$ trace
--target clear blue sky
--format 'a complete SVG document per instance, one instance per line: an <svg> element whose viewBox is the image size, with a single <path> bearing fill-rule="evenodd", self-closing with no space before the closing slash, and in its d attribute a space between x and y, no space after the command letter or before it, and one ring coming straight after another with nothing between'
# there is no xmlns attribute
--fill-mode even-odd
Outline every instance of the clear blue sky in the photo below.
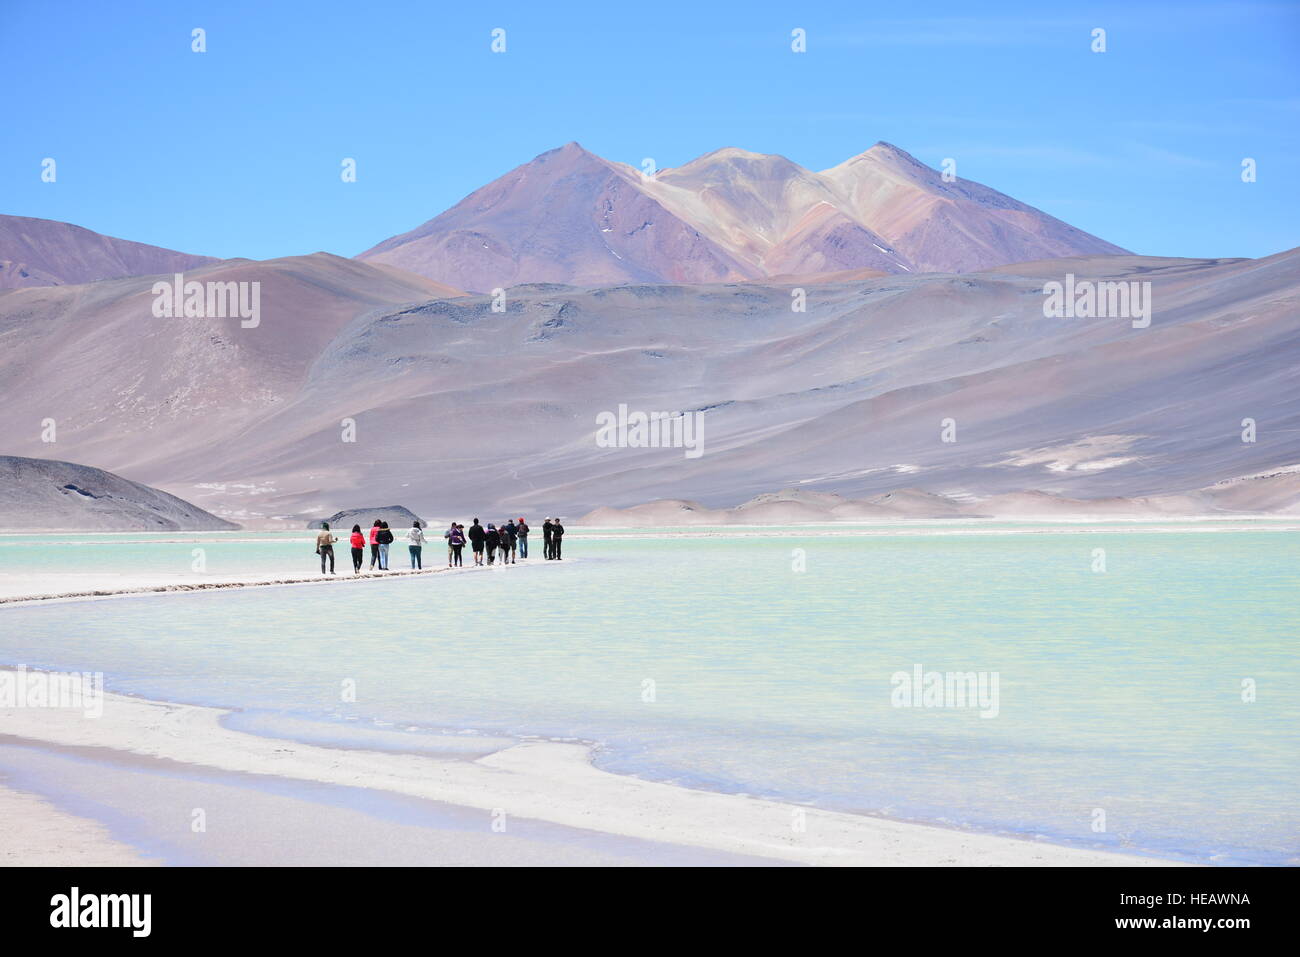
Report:
<svg viewBox="0 0 1300 957"><path fill-rule="evenodd" d="M724 145L777 153L821 170L886 139L933 166L954 156L959 176L985 183L1137 253L1188 256L1262 256L1300 244L1300 2L953 3L629 2L625 3L247 2L0 0L0 53L7 93L0 131L0 212L68 221L111 235L207 255L264 258L325 250L349 256L431 217L507 170L571 139L609 159L672 166ZM358 160L358 183L340 182L342 158ZM490 53L490 30L507 29L507 53ZM1258 160L1258 182L1241 183L1242 157ZM206 28L208 53L189 51L193 27ZM808 53L790 52L790 31L807 30ZM1107 53L1089 51L1093 27L1107 30ZM39 181L44 157L58 161L57 183Z"/></svg>

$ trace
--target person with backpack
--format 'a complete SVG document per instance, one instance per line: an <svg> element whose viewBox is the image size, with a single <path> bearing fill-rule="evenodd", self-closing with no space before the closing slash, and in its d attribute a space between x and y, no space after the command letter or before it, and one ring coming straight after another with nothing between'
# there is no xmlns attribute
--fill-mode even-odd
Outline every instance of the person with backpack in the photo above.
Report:
<svg viewBox="0 0 1300 957"><path fill-rule="evenodd" d="M544 557L547 561L553 558L553 531L554 527L551 520L548 516L544 521L543 532Z"/></svg>
<svg viewBox="0 0 1300 957"><path fill-rule="evenodd" d="M323 521L316 540L316 551L320 558L322 575L326 573L326 564L328 560L329 574L334 575L334 557L333 544L339 540L331 534L329 524Z"/></svg>
<svg viewBox="0 0 1300 957"><path fill-rule="evenodd" d="M502 542L503 548L502 559L503 565L508 560L510 564L515 564L515 554L517 546L517 531L512 519L508 521L503 527L502 536Z"/></svg>
<svg viewBox="0 0 1300 957"><path fill-rule="evenodd" d="M368 570L373 571L379 561L379 547L378 536L381 529L381 520L375 519L369 531L370 561Z"/></svg>
<svg viewBox="0 0 1300 957"><path fill-rule="evenodd" d="M485 544L487 552L487 565L492 566L494 563L497 549L500 547L500 535L493 523L489 523L485 535Z"/></svg>
<svg viewBox="0 0 1300 957"><path fill-rule="evenodd" d="M471 544L474 557L474 564L477 566L483 566L483 554L486 536L484 530L480 524L479 519L475 517L467 533L469 540Z"/></svg>
<svg viewBox="0 0 1300 957"><path fill-rule="evenodd" d="M359 574L364 559L366 540L361 531L359 524L354 524L350 538L351 555L354 567L354 574Z"/></svg>
<svg viewBox="0 0 1300 957"><path fill-rule="evenodd" d="M462 550L466 541L463 525L453 523L452 529L449 534L449 544L451 557L448 564L458 567L462 567Z"/></svg>
<svg viewBox="0 0 1300 957"><path fill-rule="evenodd" d="M558 517L554 519L552 530L552 552L554 560L562 560L562 539L565 530Z"/></svg>
<svg viewBox="0 0 1300 957"><path fill-rule="evenodd" d="M528 537L529 528L523 517L520 517L516 526L516 533L519 558L527 559L528 555Z"/></svg>
<svg viewBox="0 0 1300 957"><path fill-rule="evenodd" d="M420 522L416 520L407 535L411 566L412 570L422 570L422 548L425 542L425 537Z"/></svg>
<svg viewBox="0 0 1300 957"><path fill-rule="evenodd" d="M377 537L379 549L379 558L380 570L389 570L389 546L394 542L394 537L389 527L387 522L381 521Z"/></svg>

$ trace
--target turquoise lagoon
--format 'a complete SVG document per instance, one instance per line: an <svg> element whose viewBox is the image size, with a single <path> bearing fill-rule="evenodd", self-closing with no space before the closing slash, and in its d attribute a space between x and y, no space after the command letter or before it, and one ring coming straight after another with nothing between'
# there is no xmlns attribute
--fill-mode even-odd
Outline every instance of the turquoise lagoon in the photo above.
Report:
<svg viewBox="0 0 1300 957"><path fill-rule="evenodd" d="M829 808L1209 863L1293 864L1300 860L1300 535L1292 531L1153 531L1116 524L1086 529L928 525L917 534L832 535L811 527L675 538L627 530L566 536L566 562L375 582L186 593L0 608L0 663L104 672L111 690L242 709L233 726L293 738L310 721L314 738L354 739L361 727L399 731L420 748L462 730L590 741L601 768L687 786L767 796ZM311 572L315 557L305 533L0 536L0 576L9 570L111 564L120 569L172 569L202 545L212 574ZM893 676L928 671L997 674L997 717L971 707L896 707ZM339 700L344 681L356 682L356 703ZM1105 572L1096 571L1096 549L1105 549ZM392 567L406 565L399 542Z"/></svg>

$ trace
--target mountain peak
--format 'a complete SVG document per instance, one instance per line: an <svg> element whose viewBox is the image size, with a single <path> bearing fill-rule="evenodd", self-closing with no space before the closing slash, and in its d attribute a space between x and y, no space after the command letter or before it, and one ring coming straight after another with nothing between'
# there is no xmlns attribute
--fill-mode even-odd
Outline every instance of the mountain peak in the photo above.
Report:
<svg viewBox="0 0 1300 957"><path fill-rule="evenodd" d="M596 155L589 152L576 141L569 141L563 145L544 152L535 157L534 161L541 160L551 157L588 157L599 159Z"/></svg>
<svg viewBox="0 0 1300 957"><path fill-rule="evenodd" d="M883 140L879 140L865 152L876 154L896 154L910 158L910 154L895 145Z"/></svg>
<svg viewBox="0 0 1300 957"><path fill-rule="evenodd" d="M777 158L774 154L768 154L751 151L738 147L724 147L705 154L697 158L696 162L707 159L716 159L720 160L733 159L763 160Z"/></svg>
<svg viewBox="0 0 1300 957"><path fill-rule="evenodd" d="M584 148L576 141L569 141L563 145L545 151L535 156L532 160L519 166L515 170L525 170L532 167L559 163L565 166L580 167L587 165L596 164L606 168L611 165L608 161Z"/></svg>
<svg viewBox="0 0 1300 957"><path fill-rule="evenodd" d="M775 168L787 168L793 170L802 170L797 164L782 155L756 152L737 147L725 147L704 154L675 169L680 170L696 169L724 164L750 166L763 166Z"/></svg>
<svg viewBox="0 0 1300 957"><path fill-rule="evenodd" d="M906 151L884 140L877 142L868 149L823 172L828 174L833 170L841 170L863 162L867 162L892 170L914 174L933 174L934 170Z"/></svg>
<svg viewBox="0 0 1300 957"><path fill-rule="evenodd" d="M689 190L721 187L731 189L742 183L754 185L765 183L775 185L789 182L810 175L807 170L782 155L755 152L736 147L725 147L702 155L680 166L662 170L660 176L662 182L684 187Z"/></svg>

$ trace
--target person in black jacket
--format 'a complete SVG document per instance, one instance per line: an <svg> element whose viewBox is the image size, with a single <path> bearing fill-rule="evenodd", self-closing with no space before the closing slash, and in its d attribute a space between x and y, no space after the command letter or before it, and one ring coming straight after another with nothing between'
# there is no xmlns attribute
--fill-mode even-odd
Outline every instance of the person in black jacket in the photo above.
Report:
<svg viewBox="0 0 1300 957"><path fill-rule="evenodd" d="M471 544L475 566L483 566L483 554L485 542L485 532L476 516L471 526L467 531L467 536Z"/></svg>
<svg viewBox="0 0 1300 957"><path fill-rule="evenodd" d="M514 564L517 545L517 530L513 520L507 520L507 522L502 528L502 539L503 551L502 558L503 564L507 562Z"/></svg>
<svg viewBox="0 0 1300 957"><path fill-rule="evenodd" d="M562 560L562 538L564 534L564 528L558 517L553 521L552 534L552 553L555 560Z"/></svg>
<svg viewBox="0 0 1300 957"><path fill-rule="evenodd" d="M500 534L493 523L489 523L485 535L485 544L487 552L487 564L490 566L494 564L496 552L500 545Z"/></svg>
<svg viewBox="0 0 1300 957"><path fill-rule="evenodd" d="M528 557L528 539L529 527L521 516L516 525L516 532L519 557L525 559Z"/></svg>
<svg viewBox="0 0 1300 957"><path fill-rule="evenodd" d="M543 523L543 536L544 558L548 560L552 559L553 555L553 523L548 516Z"/></svg>
<svg viewBox="0 0 1300 957"><path fill-rule="evenodd" d="M377 537L379 548L380 570L389 570L388 562L389 554L389 547L395 539L389 527L387 522L381 521L380 526L380 530Z"/></svg>

